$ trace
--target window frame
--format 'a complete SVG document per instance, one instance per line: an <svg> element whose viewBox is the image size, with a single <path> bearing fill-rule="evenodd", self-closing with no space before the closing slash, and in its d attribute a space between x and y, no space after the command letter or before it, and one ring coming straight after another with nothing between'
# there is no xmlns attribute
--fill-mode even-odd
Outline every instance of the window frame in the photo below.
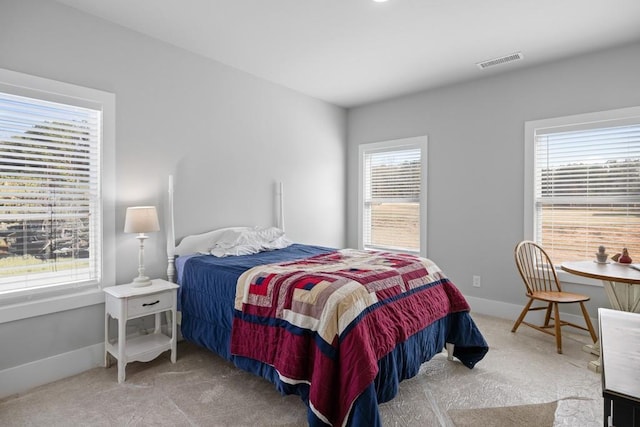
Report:
<svg viewBox="0 0 640 427"><path fill-rule="evenodd" d="M101 303L105 299L101 288L115 284L115 95L111 93L30 75L0 68L0 91L7 93L55 102L92 108L102 110L102 138L100 150L101 170L102 227L99 232L102 243L102 254L101 279L98 283L64 284L48 287L19 289L0 295L0 323Z"/></svg>
<svg viewBox="0 0 640 427"><path fill-rule="evenodd" d="M640 107L629 107L617 109L544 119L529 121L525 121L524 132L524 140L525 144L524 159L524 239L536 241L535 190L535 139L536 131L556 129L558 131L565 129L583 129L612 126L620 122L633 120L640 123ZM560 266L556 265L558 277L562 282L573 283L594 286L603 286L601 281L577 276L561 270Z"/></svg>
<svg viewBox="0 0 640 427"><path fill-rule="evenodd" d="M358 243L359 249L364 249L364 197L365 199L364 188L365 154L377 151L390 151L412 149L420 149L421 165L421 171L420 196L419 201L420 207L419 211L420 223L420 248L418 253L412 252L423 257L427 257L427 185L428 157L427 153L428 143L428 139L426 135L360 144L358 148ZM385 248L381 250L395 251L394 250Z"/></svg>

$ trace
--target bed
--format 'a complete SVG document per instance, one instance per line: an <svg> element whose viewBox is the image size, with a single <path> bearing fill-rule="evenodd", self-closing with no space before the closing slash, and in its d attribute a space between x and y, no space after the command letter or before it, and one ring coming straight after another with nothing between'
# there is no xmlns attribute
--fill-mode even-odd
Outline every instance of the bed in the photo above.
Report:
<svg viewBox="0 0 640 427"><path fill-rule="evenodd" d="M308 409L307 419L310 426L381 426L378 404L391 400L397 394L400 381L417 375L420 366L447 347L451 359L456 358L468 368L473 368L486 354L488 346L470 315L468 304L457 288L432 261L412 255L375 251L363 251L290 243L280 228L232 227L186 237L169 254L172 266L168 273L180 286L178 292L181 332L185 339L213 351L239 368L268 379L282 394L298 394Z"/></svg>
<svg viewBox="0 0 640 427"><path fill-rule="evenodd" d="M176 258L182 337L210 350L243 369L271 381L281 393L299 395L308 407L309 425L380 425L378 404L390 400L397 394L399 382L416 375L421 365L443 350L446 343L454 344L452 354L470 369L488 352L487 344L469 314L469 306L457 289L435 264L424 258L400 254L335 249L308 245L292 244L286 247L252 254L221 257L193 252ZM330 289L352 288L339 297L349 302L339 301L335 293L326 291ZM324 297L325 303L320 309L308 301ZM243 230L239 227L217 231Z"/></svg>

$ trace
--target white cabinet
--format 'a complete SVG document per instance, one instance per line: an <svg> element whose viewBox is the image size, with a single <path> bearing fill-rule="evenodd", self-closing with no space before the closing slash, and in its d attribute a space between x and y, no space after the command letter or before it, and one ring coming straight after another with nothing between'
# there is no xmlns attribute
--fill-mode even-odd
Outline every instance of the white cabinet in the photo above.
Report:
<svg viewBox="0 0 640 427"><path fill-rule="evenodd" d="M165 351L171 350L171 362L176 363L177 325L176 321L177 293L178 285L161 279L153 279L151 285L143 287L136 287L130 284L110 287L104 289L106 294L105 307L105 366L110 367L109 353L118 361L118 383L124 382L126 364L135 361L149 362ZM127 338L126 333L126 324L129 320L151 315L155 315L155 327L153 333L134 336ZM161 315L164 311L170 313L170 320L167 325L171 336L161 333ZM117 320L118 326L117 338L110 340L109 321L110 317Z"/></svg>

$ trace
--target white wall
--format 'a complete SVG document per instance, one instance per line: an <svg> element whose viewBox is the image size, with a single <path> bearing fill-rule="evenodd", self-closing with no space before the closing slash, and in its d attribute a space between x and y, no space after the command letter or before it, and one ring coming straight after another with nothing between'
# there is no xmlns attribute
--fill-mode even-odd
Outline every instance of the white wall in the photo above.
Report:
<svg viewBox="0 0 640 427"><path fill-rule="evenodd" d="M428 257L437 262L471 300L480 303L490 300L505 303L482 307L481 311L498 310L508 316L522 308L524 290L513 260L513 248L523 237L523 203L524 121L640 105L640 43L573 58L533 68L507 72L478 80L436 89L349 110L348 121L348 246L357 245L357 162L358 144L428 134L428 235L427 239ZM583 292L593 296L588 304L592 317L596 317L596 307L609 305L601 287L569 286L568 290ZM471 287L472 275L481 275L482 287Z"/></svg>
<svg viewBox="0 0 640 427"><path fill-rule="evenodd" d="M285 221L288 235L295 241L343 247L346 232L345 215L346 114L345 110L267 82L245 73L106 22L54 2L42 0L3 0L0 4L0 68L116 93L116 160L117 194L116 229L122 231L126 206L145 204L158 206L163 224L168 174L174 174L177 194L176 233L178 237L219 227L235 225L275 225L274 189L276 181L283 181L285 189ZM0 324L0 373L32 362L94 347L102 342L103 304L34 318ZM126 282L137 275L137 239L117 231L117 282ZM163 233L155 233L147 240L145 248L146 274L163 278L166 270L165 239Z"/></svg>

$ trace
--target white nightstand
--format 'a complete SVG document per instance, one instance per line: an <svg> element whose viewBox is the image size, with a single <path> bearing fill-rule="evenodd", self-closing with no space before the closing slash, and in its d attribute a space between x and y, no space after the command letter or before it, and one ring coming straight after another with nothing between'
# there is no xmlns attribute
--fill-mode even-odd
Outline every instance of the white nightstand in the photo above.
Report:
<svg viewBox="0 0 640 427"><path fill-rule="evenodd" d="M153 279L151 285L143 287L135 287L130 284L104 288L106 294L105 307L105 368L110 366L109 353L118 360L118 383L124 382L126 364L135 361L149 362L165 351L171 350L171 362L176 363L177 325L176 321L177 301L177 291L178 285L161 279ZM126 324L128 320L142 317L148 315L155 315L155 328L153 333L126 338ZM160 314L171 311L171 336L166 335L161 332ZM113 318L118 320L118 335L116 340L109 340L109 317Z"/></svg>

